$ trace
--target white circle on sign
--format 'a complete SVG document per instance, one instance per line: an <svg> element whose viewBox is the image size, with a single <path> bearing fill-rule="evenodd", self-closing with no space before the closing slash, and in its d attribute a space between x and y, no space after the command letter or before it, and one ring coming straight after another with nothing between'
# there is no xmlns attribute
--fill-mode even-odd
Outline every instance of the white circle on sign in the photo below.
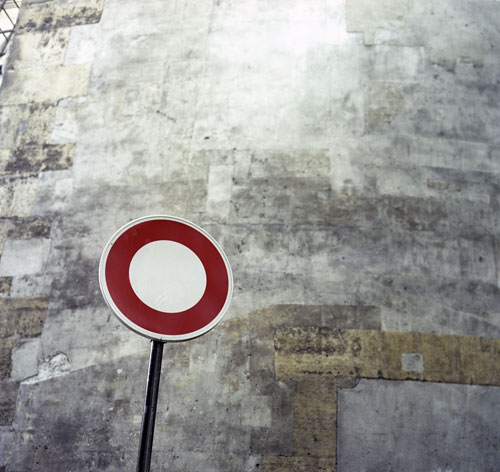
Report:
<svg viewBox="0 0 500 472"><path fill-rule="evenodd" d="M129 268L129 277L132 288L136 295L143 303L156 310L169 313L182 312L196 305L205 292L207 281L205 269L200 259L191 249L177 242L168 240L158 240L145 245L136 252L131 261Z"/></svg>

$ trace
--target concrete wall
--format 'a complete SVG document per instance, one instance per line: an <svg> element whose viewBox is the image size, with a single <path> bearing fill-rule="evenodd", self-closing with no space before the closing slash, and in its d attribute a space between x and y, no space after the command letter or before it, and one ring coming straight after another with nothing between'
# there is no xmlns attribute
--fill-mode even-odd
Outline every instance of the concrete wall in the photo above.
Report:
<svg viewBox="0 0 500 472"><path fill-rule="evenodd" d="M490 406L498 402L499 337L500 175L500 3L494 0L432 1L302 0L151 0L143 3L126 0L25 0L0 88L0 467L8 472L51 471L120 471L133 469L138 442L149 342L123 328L103 302L97 280L98 257L112 232L133 218L154 213L182 216L206 228L222 244L234 268L234 299L224 323L202 338L187 343L166 345L153 470L185 471L330 470L397 470L492 470L499 461L498 425L475 400L485 394ZM399 421L417 414L424 398L440 415L446 444L453 445L457 424L452 417L474 418L462 444L433 455L428 422ZM384 431L408 441L371 444L373 453L356 456L346 438L378 435L380 425L363 420L379 410ZM354 330L359 339L349 356L331 357L332 332L325 337L313 329ZM417 442L420 456L438 457L415 469L400 459L408 445ZM415 380L448 383L441 390L421 389ZM366 413L356 417L358 395L370 397ZM388 338L373 351L371 340L385 332L401 333ZM396 412L378 399L403 397ZM381 353L386 353L375 371L362 369ZM481 445L463 461L464 444ZM444 396L457 404L457 409L440 407ZM328 366L312 372L311 365Z"/></svg>

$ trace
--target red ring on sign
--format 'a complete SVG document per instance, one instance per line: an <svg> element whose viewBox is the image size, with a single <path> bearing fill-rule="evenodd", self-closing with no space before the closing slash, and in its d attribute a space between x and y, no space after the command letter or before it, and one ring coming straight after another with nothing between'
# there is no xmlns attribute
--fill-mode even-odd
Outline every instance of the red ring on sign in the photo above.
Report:
<svg viewBox="0 0 500 472"><path fill-rule="evenodd" d="M215 319L222 309L227 299L229 288L229 281L227 269L223 259L215 245L204 235L192 227L177 221L159 219L146 221L130 228L120 235L113 244L107 256L105 267L105 274L108 291L117 308L131 321L143 329L163 335L184 335L199 330ZM193 251L201 261L206 273L207 282L204 294L195 306L183 311L173 313L156 310L143 303L137 296L131 286L129 276L129 268L133 257L140 248L150 243L159 240L169 240L182 244Z"/></svg>

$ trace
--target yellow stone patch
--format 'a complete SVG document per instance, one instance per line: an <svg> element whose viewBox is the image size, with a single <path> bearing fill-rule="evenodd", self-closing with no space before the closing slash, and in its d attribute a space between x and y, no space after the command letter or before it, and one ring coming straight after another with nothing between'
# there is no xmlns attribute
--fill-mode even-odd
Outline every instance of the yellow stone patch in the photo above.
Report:
<svg viewBox="0 0 500 472"><path fill-rule="evenodd" d="M348 329L343 330L318 327L282 327L276 329L274 342L275 352L275 374L277 378L295 380L293 457L263 457L263 471L273 472L290 471L335 471L336 453L337 387L352 387L357 378L375 378L395 380L421 380L439 382L500 386L500 340L480 337Z"/></svg>
<svg viewBox="0 0 500 472"><path fill-rule="evenodd" d="M422 380L436 382L487 385L500 385L500 340L479 337L421 333L408 333L354 330L335 330L323 328L281 328L276 330L275 341L275 369L277 378L294 378L306 374L324 374L336 376L348 376L397 380ZM402 361L403 355L408 353L423 356L423 372L403 370Z"/></svg>
<svg viewBox="0 0 500 472"><path fill-rule="evenodd" d="M294 410L294 429L293 451L296 456L308 456L324 458L335 457L336 451L336 428L337 414L336 410L337 400L337 386L334 376L303 376L297 380L295 393Z"/></svg>

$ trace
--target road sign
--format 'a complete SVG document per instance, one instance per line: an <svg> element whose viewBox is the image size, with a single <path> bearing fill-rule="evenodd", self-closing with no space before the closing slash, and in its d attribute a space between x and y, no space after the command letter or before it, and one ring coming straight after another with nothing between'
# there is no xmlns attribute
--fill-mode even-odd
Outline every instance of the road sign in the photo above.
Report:
<svg viewBox="0 0 500 472"><path fill-rule="evenodd" d="M232 273L228 259L219 245L205 230L186 220L170 216L148 216L131 221L116 232L106 245L101 258L99 270L99 282L104 298L117 317L128 327L137 333L156 341L184 341L206 333L220 321L229 306L233 288Z"/></svg>

